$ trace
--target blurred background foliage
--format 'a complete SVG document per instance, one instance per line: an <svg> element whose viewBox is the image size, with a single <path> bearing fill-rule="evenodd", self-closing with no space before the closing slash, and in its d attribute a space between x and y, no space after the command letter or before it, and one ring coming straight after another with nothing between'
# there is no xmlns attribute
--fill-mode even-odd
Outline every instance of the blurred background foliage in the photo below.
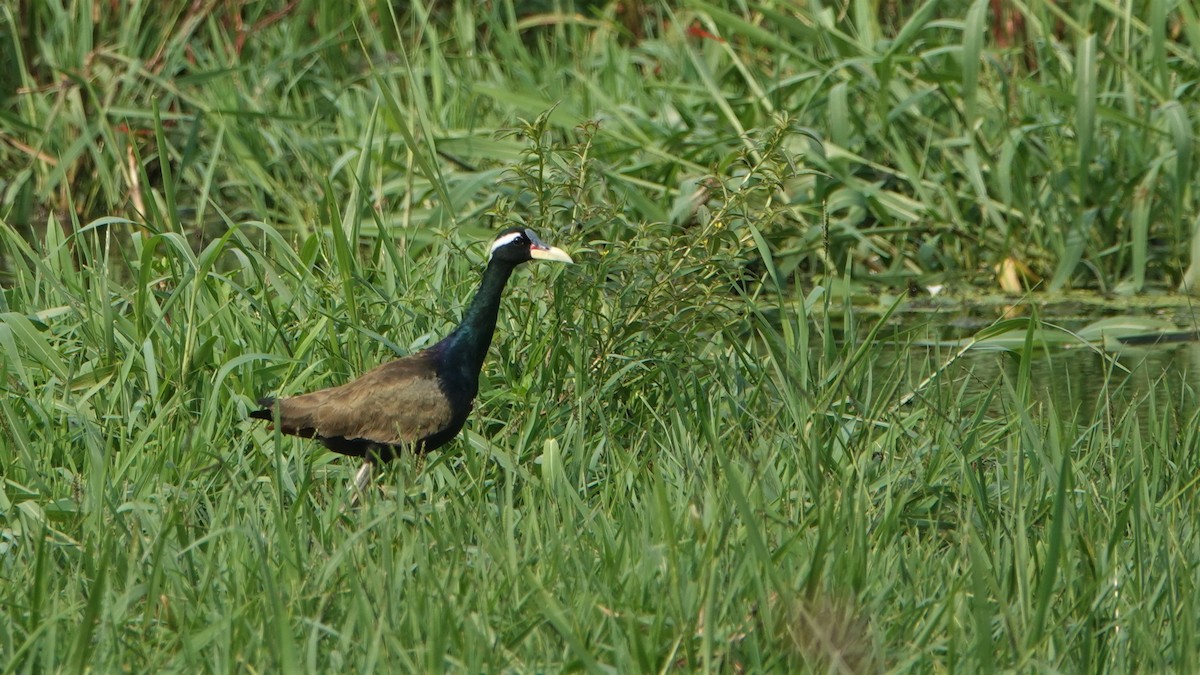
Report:
<svg viewBox="0 0 1200 675"><path fill-rule="evenodd" d="M328 224L319 206L326 195L366 191L363 237L404 232L421 242L424 232L472 224L501 199L604 238L625 239L650 226L677 233L718 216L746 242L761 234L782 277L844 273L885 284L965 282L989 289L1017 272L1019 283L1133 291L1176 284L1185 268L1196 209L1194 150L1199 27L1190 4L1148 0L1119 6L1096 2L703 2L321 2L51 0L7 3L0 10L0 217L31 235L49 224L69 229L108 215L128 216L149 230L183 231L197 245L237 221L260 220L305 233ZM569 181L546 188L543 176L512 176L514 165L530 171L570 170ZM762 258L748 253L743 262L751 273L762 273ZM362 152L371 155L370 175L358 175ZM167 180L175 186L173 204L162 198ZM524 134L539 116L538 139Z"/></svg>

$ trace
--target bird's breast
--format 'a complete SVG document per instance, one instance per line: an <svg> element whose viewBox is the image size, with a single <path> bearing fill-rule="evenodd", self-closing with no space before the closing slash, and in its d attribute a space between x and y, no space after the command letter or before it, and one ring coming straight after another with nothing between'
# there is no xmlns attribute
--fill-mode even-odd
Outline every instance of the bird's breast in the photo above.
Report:
<svg viewBox="0 0 1200 675"><path fill-rule="evenodd" d="M439 381L441 389L453 412L455 417L464 416L472 409L473 403L478 391L478 376L472 377L468 374L463 377L460 373L458 377L441 377Z"/></svg>

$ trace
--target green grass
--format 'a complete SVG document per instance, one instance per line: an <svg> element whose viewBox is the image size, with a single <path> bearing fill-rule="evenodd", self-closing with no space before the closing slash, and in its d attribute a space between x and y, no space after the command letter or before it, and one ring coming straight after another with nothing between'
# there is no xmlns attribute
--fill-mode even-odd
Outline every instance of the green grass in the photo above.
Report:
<svg viewBox="0 0 1200 675"><path fill-rule="evenodd" d="M1128 13L1101 2L1033 3L1017 48L999 47L987 3L813 3L800 12L787 3L538 3L299 3L279 15L254 3L122 3L118 13L55 0L0 9L0 131L0 662L5 671L740 671L1194 671L1200 553L1196 393L1168 378L1143 385L1112 366L1095 405L1063 406L1033 383L1043 326L1036 317L996 325L1026 330L1026 343L1000 361L959 362L926 379L955 354L930 357L923 330L891 321L909 280L990 288L993 265L1012 257L1061 287L1130 292L1174 285L1187 261L1196 196L1193 127L1200 27L1188 6L1151 1ZM244 420L256 397L334 385L386 359L428 346L455 324L477 281L490 232L522 221L580 264L522 268L510 286L474 413L462 438L427 457L398 460L380 477L383 493L347 509L352 462ZM725 41L686 34L693 24Z"/></svg>

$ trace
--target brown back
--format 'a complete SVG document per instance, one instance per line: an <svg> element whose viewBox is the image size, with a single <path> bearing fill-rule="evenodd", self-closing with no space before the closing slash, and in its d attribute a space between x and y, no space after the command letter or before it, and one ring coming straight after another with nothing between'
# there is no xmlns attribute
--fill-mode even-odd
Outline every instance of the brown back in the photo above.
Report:
<svg viewBox="0 0 1200 675"><path fill-rule="evenodd" d="M276 420L282 433L308 437L343 437L347 439L363 439L378 444L398 445L416 442L447 428L452 421L452 411L448 400L441 388L431 360L424 351L380 366L347 384L279 400Z"/></svg>

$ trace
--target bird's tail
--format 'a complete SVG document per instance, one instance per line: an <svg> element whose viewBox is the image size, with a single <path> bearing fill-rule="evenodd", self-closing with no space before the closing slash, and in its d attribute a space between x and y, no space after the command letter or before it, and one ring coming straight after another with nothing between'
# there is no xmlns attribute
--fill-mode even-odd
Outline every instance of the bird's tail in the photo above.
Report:
<svg viewBox="0 0 1200 675"><path fill-rule="evenodd" d="M264 397L257 401L258 405L263 407L261 409L250 412L248 417L270 421L274 420L274 412L276 399L272 397Z"/></svg>

